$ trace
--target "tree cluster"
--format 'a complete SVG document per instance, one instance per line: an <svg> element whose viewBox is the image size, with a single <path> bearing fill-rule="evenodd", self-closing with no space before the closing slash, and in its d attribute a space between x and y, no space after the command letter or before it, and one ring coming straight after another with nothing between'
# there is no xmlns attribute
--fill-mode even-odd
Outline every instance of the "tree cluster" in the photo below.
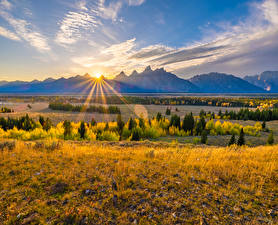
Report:
<svg viewBox="0 0 278 225"><path fill-rule="evenodd" d="M90 106L82 105L75 105L67 103L55 102L53 102L49 104L49 108L53 110L69 111L76 112L95 112L103 114L119 114L121 113L120 109L116 106L107 106L109 107L100 106L88 105Z"/></svg>

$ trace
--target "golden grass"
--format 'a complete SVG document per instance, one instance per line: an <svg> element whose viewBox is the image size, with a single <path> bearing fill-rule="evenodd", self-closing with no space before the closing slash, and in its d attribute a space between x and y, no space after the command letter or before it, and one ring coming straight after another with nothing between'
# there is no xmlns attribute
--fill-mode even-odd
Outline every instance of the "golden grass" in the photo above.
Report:
<svg viewBox="0 0 278 225"><path fill-rule="evenodd" d="M38 144L32 143L17 142L15 150L0 150L0 224L26 224L30 223L51 224L145 224L197 224L206 222L210 224L255 224L278 223L277 207L278 179L278 146L249 148L222 148L182 146L157 147L160 145L151 146L142 144L138 146L129 146L125 143L115 143L115 147L109 143L102 144L63 142L59 149L51 150L46 150Z"/></svg>

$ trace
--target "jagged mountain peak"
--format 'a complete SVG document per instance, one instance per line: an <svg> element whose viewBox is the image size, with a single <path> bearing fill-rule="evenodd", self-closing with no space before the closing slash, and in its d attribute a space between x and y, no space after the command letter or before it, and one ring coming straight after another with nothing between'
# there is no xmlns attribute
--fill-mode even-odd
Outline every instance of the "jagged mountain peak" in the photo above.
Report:
<svg viewBox="0 0 278 225"><path fill-rule="evenodd" d="M150 65L148 66L147 66L143 72L151 72L152 70Z"/></svg>

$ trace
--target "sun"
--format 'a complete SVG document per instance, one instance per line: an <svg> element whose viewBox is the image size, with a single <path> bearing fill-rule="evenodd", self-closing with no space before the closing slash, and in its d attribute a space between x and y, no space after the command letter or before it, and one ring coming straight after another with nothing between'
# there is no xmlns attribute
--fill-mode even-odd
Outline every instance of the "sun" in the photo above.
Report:
<svg viewBox="0 0 278 225"><path fill-rule="evenodd" d="M101 73L97 73L93 76L98 79L101 78L102 74Z"/></svg>

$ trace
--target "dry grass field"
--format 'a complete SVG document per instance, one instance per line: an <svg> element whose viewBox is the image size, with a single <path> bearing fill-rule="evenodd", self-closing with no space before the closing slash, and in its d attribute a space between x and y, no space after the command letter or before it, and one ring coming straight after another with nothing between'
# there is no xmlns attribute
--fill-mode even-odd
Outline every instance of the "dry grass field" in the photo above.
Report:
<svg viewBox="0 0 278 225"><path fill-rule="evenodd" d="M278 146L249 148L245 147L218 148L212 147L168 144L156 144L140 142L133 144L129 142L108 143L84 143L62 142L58 143L38 142L17 142L14 147L12 143L4 145L1 141L0 160L0 224L278 224L278 218Z"/></svg>

